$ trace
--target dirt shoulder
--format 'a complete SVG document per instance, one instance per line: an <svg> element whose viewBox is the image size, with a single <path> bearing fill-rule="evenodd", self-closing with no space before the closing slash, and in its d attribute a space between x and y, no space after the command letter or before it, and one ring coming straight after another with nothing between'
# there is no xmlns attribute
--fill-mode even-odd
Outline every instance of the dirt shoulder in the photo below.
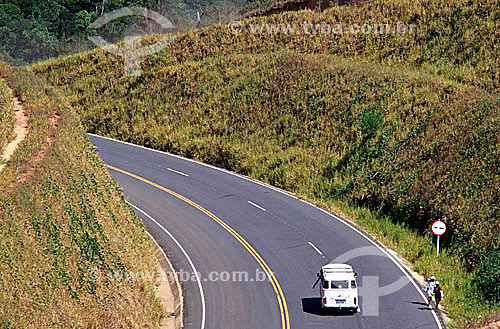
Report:
<svg viewBox="0 0 500 329"><path fill-rule="evenodd" d="M492 322L477 329L499 329L500 327L500 319L496 321L494 321Z"/></svg>
<svg viewBox="0 0 500 329"><path fill-rule="evenodd" d="M179 329L183 327L183 301L182 288L175 269L165 253L158 243L151 234L147 232L152 242L152 246L154 251L154 255L158 261L158 272L159 270L161 280L157 283L155 291L157 298L159 298L166 312L166 318L162 321L160 329Z"/></svg>

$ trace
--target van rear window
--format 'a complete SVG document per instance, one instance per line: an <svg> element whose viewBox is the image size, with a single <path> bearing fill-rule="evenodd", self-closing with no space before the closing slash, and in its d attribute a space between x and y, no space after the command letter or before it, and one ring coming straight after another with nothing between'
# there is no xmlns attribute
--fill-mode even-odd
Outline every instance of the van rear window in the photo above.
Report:
<svg viewBox="0 0 500 329"><path fill-rule="evenodd" d="M338 281L331 281L331 288L334 289L348 289L349 287L349 281L347 280L342 280Z"/></svg>

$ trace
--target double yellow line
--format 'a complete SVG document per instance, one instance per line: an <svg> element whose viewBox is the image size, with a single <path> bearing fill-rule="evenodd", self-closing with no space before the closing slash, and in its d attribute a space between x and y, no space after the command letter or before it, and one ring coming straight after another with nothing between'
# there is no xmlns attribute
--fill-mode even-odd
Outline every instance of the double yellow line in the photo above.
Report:
<svg viewBox="0 0 500 329"><path fill-rule="evenodd" d="M116 167L111 166L106 164L107 167L113 170L134 178L168 193L189 204L204 213L217 223L235 238L253 257L267 275L276 294L280 310L281 317L282 329L290 329L289 313L285 297L276 277L262 257L258 253L242 236L226 223L208 210L187 198L165 187L139 176Z"/></svg>

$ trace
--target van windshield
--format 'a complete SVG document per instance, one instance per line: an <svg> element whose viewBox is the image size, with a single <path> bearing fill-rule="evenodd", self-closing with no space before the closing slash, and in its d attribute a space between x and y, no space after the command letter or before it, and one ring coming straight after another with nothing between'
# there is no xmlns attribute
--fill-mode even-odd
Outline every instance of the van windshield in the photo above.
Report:
<svg viewBox="0 0 500 329"><path fill-rule="evenodd" d="M347 280L341 280L337 281L331 281L331 288L334 289L345 289L349 288L348 283L349 285L349 281Z"/></svg>

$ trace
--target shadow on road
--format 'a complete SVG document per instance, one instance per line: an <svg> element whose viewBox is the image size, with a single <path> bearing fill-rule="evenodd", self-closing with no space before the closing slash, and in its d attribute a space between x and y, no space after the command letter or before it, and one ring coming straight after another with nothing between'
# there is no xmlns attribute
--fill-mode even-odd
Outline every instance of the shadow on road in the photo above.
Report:
<svg viewBox="0 0 500 329"><path fill-rule="evenodd" d="M302 299L302 304L303 312L323 316L352 316L354 315L352 311L347 311L325 310L321 308L321 297L307 297Z"/></svg>
<svg viewBox="0 0 500 329"><path fill-rule="evenodd" d="M424 307L418 307L419 310L425 310L430 311L434 308L428 306L427 303L423 302L414 301L410 303L413 303L411 304L420 305Z"/></svg>

